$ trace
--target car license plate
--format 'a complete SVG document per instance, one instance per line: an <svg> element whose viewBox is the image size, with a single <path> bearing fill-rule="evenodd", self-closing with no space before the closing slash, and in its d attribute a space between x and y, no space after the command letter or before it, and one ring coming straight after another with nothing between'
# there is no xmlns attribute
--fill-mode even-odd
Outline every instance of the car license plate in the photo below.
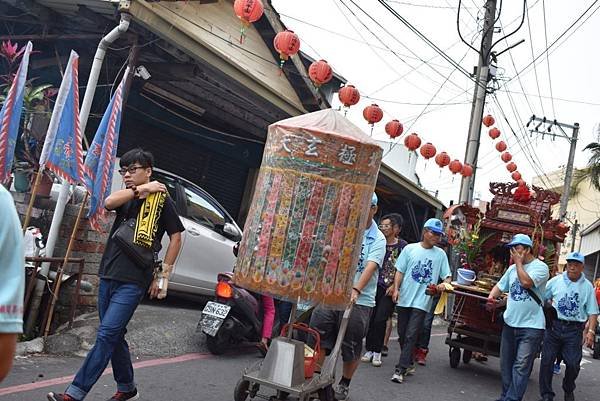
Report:
<svg viewBox="0 0 600 401"><path fill-rule="evenodd" d="M214 337L223 323L224 320L227 316L231 308L230 306L221 304L214 302L208 302L204 309L202 313L202 318L199 325L201 330L206 334Z"/></svg>
<svg viewBox="0 0 600 401"><path fill-rule="evenodd" d="M219 318L224 319L226 318L231 308L230 306L223 304L215 302L209 301L206 305L202 312L203 315L208 315Z"/></svg>

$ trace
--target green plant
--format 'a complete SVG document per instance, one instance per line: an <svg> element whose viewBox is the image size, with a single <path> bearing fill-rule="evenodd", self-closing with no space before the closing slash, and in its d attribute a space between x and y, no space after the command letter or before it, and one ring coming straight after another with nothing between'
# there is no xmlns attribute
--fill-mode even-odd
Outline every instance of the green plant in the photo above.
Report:
<svg viewBox="0 0 600 401"><path fill-rule="evenodd" d="M481 253L481 248L486 241L493 236L493 232L482 236L480 232L483 215L481 215L471 229L464 227L460 229L459 237L459 241L455 248L458 251L462 267L471 268L484 262Z"/></svg>

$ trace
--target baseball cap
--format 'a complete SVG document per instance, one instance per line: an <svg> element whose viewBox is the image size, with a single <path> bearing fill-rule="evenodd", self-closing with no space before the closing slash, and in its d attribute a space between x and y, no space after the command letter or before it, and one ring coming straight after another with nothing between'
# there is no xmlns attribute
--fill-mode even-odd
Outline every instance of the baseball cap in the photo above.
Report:
<svg viewBox="0 0 600 401"><path fill-rule="evenodd" d="M513 247L517 245L521 245L526 246L533 247L533 243L531 239L528 235L522 234L515 234L512 239L506 246L509 247Z"/></svg>
<svg viewBox="0 0 600 401"><path fill-rule="evenodd" d="M371 206L376 206L378 203L378 198L375 192L372 195L371 202Z"/></svg>
<svg viewBox="0 0 600 401"><path fill-rule="evenodd" d="M423 227L424 228L428 229L433 232L439 234L443 234L443 226L442 221L436 218L429 218L425 223Z"/></svg>
<svg viewBox="0 0 600 401"><path fill-rule="evenodd" d="M571 252L566 256L566 260L569 261L576 261L582 263L584 263L585 257L584 259L584 255L579 252Z"/></svg>

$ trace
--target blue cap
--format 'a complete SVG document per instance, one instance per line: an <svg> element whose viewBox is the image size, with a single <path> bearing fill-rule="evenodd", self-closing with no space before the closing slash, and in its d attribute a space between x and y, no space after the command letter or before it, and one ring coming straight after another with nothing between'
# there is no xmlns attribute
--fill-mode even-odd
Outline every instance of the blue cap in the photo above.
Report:
<svg viewBox="0 0 600 401"><path fill-rule="evenodd" d="M372 195L371 202L371 206L376 206L378 203L378 198L375 192Z"/></svg>
<svg viewBox="0 0 600 401"><path fill-rule="evenodd" d="M584 255L579 252L571 252L566 256L566 260L569 261L574 261L579 262L583 264L585 259Z"/></svg>
<svg viewBox="0 0 600 401"><path fill-rule="evenodd" d="M434 218L429 218L425 223L423 227L424 228L428 229L433 232L439 234L443 234L443 224L440 219Z"/></svg>
<svg viewBox="0 0 600 401"><path fill-rule="evenodd" d="M518 234L514 235L511 241L505 246L512 247L513 247L517 245L521 245L526 246L533 247L533 243L531 239L528 235L522 234Z"/></svg>

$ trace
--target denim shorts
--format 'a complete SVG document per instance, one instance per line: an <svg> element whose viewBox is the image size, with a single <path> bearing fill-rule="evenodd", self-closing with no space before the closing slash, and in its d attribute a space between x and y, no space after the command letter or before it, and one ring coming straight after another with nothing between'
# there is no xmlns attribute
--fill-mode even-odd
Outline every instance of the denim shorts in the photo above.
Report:
<svg viewBox="0 0 600 401"><path fill-rule="evenodd" d="M350 315L348 324L341 348L342 354L342 361L347 362L355 361L360 358L362 351L362 343L367 334L368 330L371 313L373 308L361 305L354 305ZM313 311L309 326L318 331L321 337L321 347L329 353L334 347L343 314L343 311L332 310L319 306Z"/></svg>

